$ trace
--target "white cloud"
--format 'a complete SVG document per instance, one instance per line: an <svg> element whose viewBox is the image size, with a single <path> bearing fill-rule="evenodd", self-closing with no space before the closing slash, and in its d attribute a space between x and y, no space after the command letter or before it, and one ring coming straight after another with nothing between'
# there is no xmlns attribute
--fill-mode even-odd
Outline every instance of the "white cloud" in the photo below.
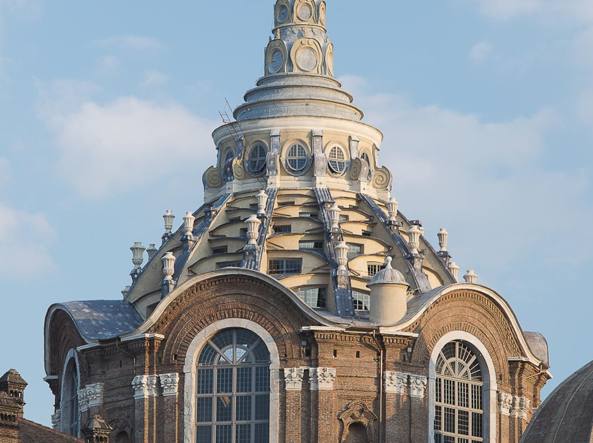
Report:
<svg viewBox="0 0 593 443"><path fill-rule="evenodd" d="M154 88L163 86L168 83L168 76L160 71L152 70L144 72L144 76L142 81L141 86L145 88Z"/></svg>
<svg viewBox="0 0 593 443"><path fill-rule="evenodd" d="M469 54L469 58L473 63L480 64L488 60L492 54L494 49L491 43L482 41L475 44L470 50Z"/></svg>
<svg viewBox="0 0 593 443"><path fill-rule="evenodd" d="M95 43L102 47L113 47L130 50L147 51L163 49L163 44L157 39L152 37L136 35L123 35L121 36L115 36L100 40Z"/></svg>
<svg viewBox="0 0 593 443"><path fill-rule="evenodd" d="M450 229L452 250L459 262L469 266L475 260L494 269L502 270L536 254L548 263L584 259L591 256L591 248L577 248L559 232L578 232L582 244L593 244L592 232L583 232L581 227L593 224L593 209L588 197L590 177L579 171L554 170L542 166L547 148L547 137L558 125L559 118L554 111L543 110L533 115L500 122L487 122L473 115L464 114L437 106L419 106L396 95L369 93L360 79L344 78L344 82L354 91L359 103L367 113L367 121L385 130L385 139L380 155L380 162L388 166L395 175L394 192L408 217L423 219L429 232L435 233L442 224ZM489 251L488 257L475 251ZM560 216L562 226L557 226Z"/></svg>
<svg viewBox="0 0 593 443"><path fill-rule="evenodd" d="M54 232L44 215L39 213L32 213L16 209L0 199L0 252L0 277L6 279L16 277L25 277L30 278L41 273L49 271L54 268L53 260L48 250L55 237ZM7 160L0 158L0 189L10 181L11 177L10 165Z"/></svg>
<svg viewBox="0 0 593 443"><path fill-rule="evenodd" d="M130 97L126 97L104 104L88 99L81 99L77 106L71 106L70 100L66 100L66 107L59 102L44 103L41 108L43 117L54 134L59 151L59 171L83 196L97 198L140 187L174 175L189 168L199 174L213 161L215 150L211 138L211 131L215 126L215 122L197 117L181 106L174 104L159 104Z"/></svg>
<svg viewBox="0 0 593 443"><path fill-rule="evenodd" d="M18 277L34 278L38 274L50 271L55 267L50 252L50 247L55 235L53 230L43 214L20 211L0 202L0 249L2 253L0 257L0 275L5 278Z"/></svg>

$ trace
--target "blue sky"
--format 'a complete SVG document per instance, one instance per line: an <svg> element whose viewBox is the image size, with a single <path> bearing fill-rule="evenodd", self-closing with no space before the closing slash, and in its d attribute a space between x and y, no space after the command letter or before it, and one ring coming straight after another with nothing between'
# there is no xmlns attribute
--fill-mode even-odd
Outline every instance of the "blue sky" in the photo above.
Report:
<svg viewBox="0 0 593 443"><path fill-rule="evenodd" d="M50 392L43 380L43 317L50 303L75 299L119 298L131 268L129 245L134 241L159 242L163 210L170 207L179 215L200 205L202 198L201 174L215 157L210 132L218 124L225 97L235 106L263 71L263 51L272 23L272 0L178 1L173 3L148 0L78 2L59 0L0 0L0 273L2 304L0 334L3 338L0 371L15 366L28 381L26 416L48 424L52 403ZM430 2L329 0L328 10L330 33L336 45L336 71L367 114L367 120L386 132L381 159L396 175L394 192L406 216L421 219L433 239L441 225L449 229L452 255L464 269L475 268L483 281L497 290L512 304L524 329L541 331L549 338L554 378L548 390L591 358L593 292L587 282L593 265L593 200L591 192L593 145L593 3L589 0L442 0Z"/></svg>

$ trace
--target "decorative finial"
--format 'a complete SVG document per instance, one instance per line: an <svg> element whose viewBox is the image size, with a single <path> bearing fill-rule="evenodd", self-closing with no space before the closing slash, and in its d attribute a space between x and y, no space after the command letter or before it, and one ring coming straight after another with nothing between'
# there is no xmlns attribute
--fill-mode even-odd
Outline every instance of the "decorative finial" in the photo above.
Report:
<svg viewBox="0 0 593 443"><path fill-rule="evenodd" d="M440 247L440 252L444 253L448 252L448 232L445 228L441 228L438 234L439 245Z"/></svg>
<svg viewBox="0 0 593 443"><path fill-rule="evenodd" d="M175 264L176 258L172 252L167 252L161 259L163 267L162 295L164 296L171 292L174 286L174 282L173 278L175 270Z"/></svg>
<svg viewBox="0 0 593 443"><path fill-rule="evenodd" d="M144 253L146 249L141 242L135 242L130 248L132 255L132 262L134 267L131 273L132 279L134 280L138 277L141 272L141 267L144 261Z"/></svg>
<svg viewBox="0 0 593 443"><path fill-rule="evenodd" d="M166 210L163 216L164 224L164 231L165 231L162 237L163 243L165 242L171 237L175 216L172 211L170 209Z"/></svg>
<svg viewBox="0 0 593 443"><path fill-rule="evenodd" d="M338 205L337 202L333 202L335 203L328 209L331 226L331 231L334 232L338 232L340 228L339 224L340 220L340 216L341 210Z"/></svg>
<svg viewBox="0 0 593 443"><path fill-rule="evenodd" d="M247 228L248 246L257 246L257 242L259 235L259 226L261 225L261 221L259 219L256 215L252 215L244 222L247 224Z"/></svg>
<svg viewBox="0 0 593 443"><path fill-rule="evenodd" d="M190 241L193 240L193 233L195 218L192 213L188 211L184 217L183 216L184 228L184 235L183 239L186 241Z"/></svg>
<svg viewBox="0 0 593 443"><path fill-rule="evenodd" d="M349 247L345 241L340 241L335 247L336 255L336 259L338 263L339 267L338 266L338 271L346 271L348 262L348 253Z"/></svg>
<svg viewBox="0 0 593 443"><path fill-rule="evenodd" d="M466 283L473 284L477 284L478 282L478 276L476 272L473 270L471 269L467 271L467 272L463 277Z"/></svg>
<svg viewBox="0 0 593 443"><path fill-rule="evenodd" d="M460 268L455 262L451 260L448 266L448 269L449 271L457 282L459 281Z"/></svg>
<svg viewBox="0 0 593 443"><path fill-rule="evenodd" d="M151 243L147 249L148 259L151 260L158 251L157 247L156 249L156 244L152 243Z"/></svg>
<svg viewBox="0 0 593 443"><path fill-rule="evenodd" d="M121 293L124 299L127 297L130 291L131 287L130 286L126 286L122 289Z"/></svg>
<svg viewBox="0 0 593 443"><path fill-rule="evenodd" d="M258 217L262 217L266 215L266 207L268 199L268 196L265 190L261 189L257 195L257 201L258 209L257 213Z"/></svg>
<svg viewBox="0 0 593 443"><path fill-rule="evenodd" d="M408 229L409 241L410 251L413 255L417 255L419 253L420 245L420 238L422 234L422 230L419 226L414 224Z"/></svg>
<svg viewBox="0 0 593 443"><path fill-rule="evenodd" d="M393 260L394 259L390 256L387 256L385 262L385 269L393 269L391 264Z"/></svg>
<svg viewBox="0 0 593 443"><path fill-rule="evenodd" d="M396 225L397 223L397 219L399 204L397 200L393 197L391 197L387 204L389 223L391 225Z"/></svg>

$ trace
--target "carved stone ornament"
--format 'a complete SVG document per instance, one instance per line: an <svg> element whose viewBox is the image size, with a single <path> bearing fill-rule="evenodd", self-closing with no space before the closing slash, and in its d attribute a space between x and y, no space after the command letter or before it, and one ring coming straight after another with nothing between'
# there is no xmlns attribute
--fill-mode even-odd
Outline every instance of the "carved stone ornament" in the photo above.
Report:
<svg viewBox="0 0 593 443"><path fill-rule="evenodd" d="M304 377L305 368L284 368L285 387L287 391L301 391Z"/></svg>
<svg viewBox="0 0 593 443"><path fill-rule="evenodd" d="M530 400L525 397L519 396L514 396L513 401L513 408L511 412L511 417L517 417L523 419L527 419L529 416Z"/></svg>
<svg viewBox="0 0 593 443"><path fill-rule="evenodd" d="M220 172L218 168L212 166L205 171L203 178L204 186L207 188L220 188L223 184Z"/></svg>
<svg viewBox="0 0 593 443"><path fill-rule="evenodd" d="M410 396L413 398L418 398L423 399L426 393L427 383L428 382L427 377L410 374Z"/></svg>
<svg viewBox="0 0 593 443"><path fill-rule="evenodd" d="M95 415L90 417L86 425L83 430L83 433L86 438L86 442L97 443L106 443L109 441L109 437L113 429L100 415Z"/></svg>
<svg viewBox="0 0 593 443"><path fill-rule="evenodd" d="M351 160L350 175L350 179L353 181L358 181L361 177L363 174L363 164L367 164L359 158L355 158Z"/></svg>
<svg viewBox="0 0 593 443"><path fill-rule="evenodd" d="M322 131L313 131L313 144L314 166L314 175L317 177L322 177L327 175L327 155L323 152L322 141Z"/></svg>
<svg viewBox="0 0 593 443"><path fill-rule="evenodd" d="M233 161L232 167L233 171L233 175L236 179L241 180L245 179L247 175L242 162L238 158Z"/></svg>
<svg viewBox="0 0 593 443"><path fill-rule="evenodd" d="M134 378L132 382L132 386L134 394L134 399L138 400L141 399L145 399L149 397L154 397L158 395L157 389L158 377L155 375L139 375Z"/></svg>
<svg viewBox="0 0 593 443"><path fill-rule="evenodd" d="M373 175L373 179L372 183L375 188L379 190L388 190L391 186L392 181L392 177L390 172L387 168L383 167L376 170Z"/></svg>
<svg viewBox="0 0 593 443"><path fill-rule="evenodd" d="M321 50L318 42L314 39L304 39L301 39L295 42L291 50L291 59L293 63L296 72L297 71L320 74L321 56Z"/></svg>
<svg viewBox="0 0 593 443"><path fill-rule="evenodd" d="M366 429L367 437L367 441L370 442L374 441L374 425L377 421L377 417L367 406L363 401L353 401L346 406L346 408L338 417L342 424L340 443L347 442L350 432L350 427L354 424L360 424Z"/></svg>
<svg viewBox="0 0 593 443"><path fill-rule="evenodd" d="M513 402L513 396L510 394L504 392L500 392L498 393L498 397L499 409L501 414L506 416L510 416L512 408Z"/></svg>
<svg viewBox="0 0 593 443"><path fill-rule="evenodd" d="M171 396L177 396L178 392L179 378L179 373L169 373L167 374L163 374L159 375L162 390L162 394L164 397Z"/></svg>
<svg viewBox="0 0 593 443"><path fill-rule="evenodd" d="M277 130L275 130L270 133L271 139L270 148L266 156L267 173L268 177L274 177L278 175L279 169L280 143L280 132Z"/></svg>
<svg viewBox="0 0 593 443"><path fill-rule="evenodd" d="M100 407L103 403L103 395L104 387L103 383L98 383L94 384L87 385L86 390L86 397L88 404L88 408L95 407Z"/></svg>
<svg viewBox="0 0 593 443"><path fill-rule="evenodd" d="M336 368L311 368L309 373L310 379L311 390L318 391L333 390L336 377Z"/></svg>
<svg viewBox="0 0 593 443"><path fill-rule="evenodd" d="M408 374L391 371L387 371L384 373L385 391L387 393L391 393L395 394L404 395L407 393L408 381Z"/></svg>
<svg viewBox="0 0 593 443"><path fill-rule="evenodd" d="M88 399L86 387L82 389L78 390L78 399L79 409L81 413L87 412L88 410Z"/></svg>

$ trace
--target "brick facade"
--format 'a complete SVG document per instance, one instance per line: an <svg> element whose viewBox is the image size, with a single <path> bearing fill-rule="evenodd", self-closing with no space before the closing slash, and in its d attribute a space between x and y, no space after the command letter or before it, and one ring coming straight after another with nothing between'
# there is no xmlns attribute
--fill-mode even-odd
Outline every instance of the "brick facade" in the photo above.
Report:
<svg viewBox="0 0 593 443"><path fill-rule="evenodd" d="M467 290L450 293L435 302L412 324L402 331L389 333L375 329L325 327L310 317L283 293L261 280L244 276L227 276L206 280L191 286L154 315L149 328L140 336L114 340L79 349L78 354L81 375L80 389L89 394L81 414L82 429L94 417L101 417L110 428L111 441L144 443L163 442L183 442L186 398L184 365L193 339L205 328L218 321L233 319L248 320L264 328L273 339L278 352L280 367L277 378L279 387L278 438L274 441L291 443L359 441L380 442L426 442L429 434L429 411L430 395L429 364L433 348L442 336L452 331L468 333L480 340L494 364L497 387L495 409L497 441L501 443L518 442L531 417L533 407L537 407L546 375L522 357L522 349L510 321L497 303L483 294ZM74 325L67 320L55 332L65 346L79 342ZM55 380L62 380L63 362L55 361ZM52 386L58 407L60 386ZM57 355L66 355L69 350L59 347Z"/></svg>

